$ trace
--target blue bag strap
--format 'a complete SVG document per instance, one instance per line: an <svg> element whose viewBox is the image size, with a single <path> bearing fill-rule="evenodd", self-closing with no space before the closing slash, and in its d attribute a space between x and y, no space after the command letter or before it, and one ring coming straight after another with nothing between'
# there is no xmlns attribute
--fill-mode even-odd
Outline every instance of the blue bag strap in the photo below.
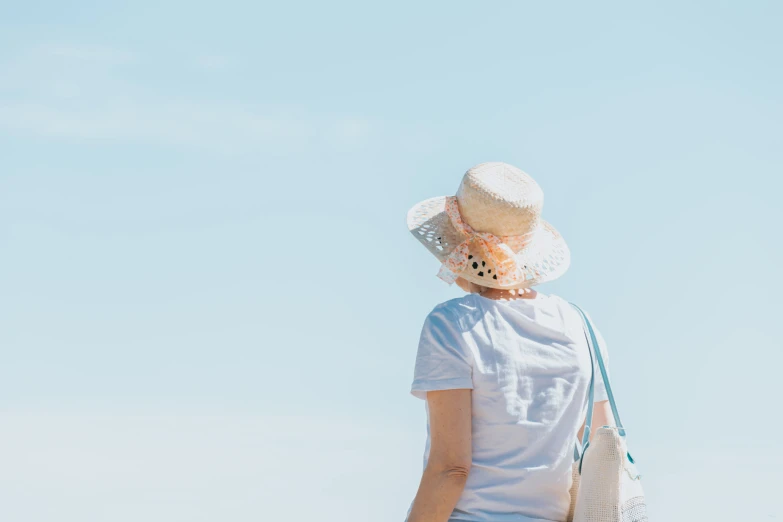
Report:
<svg viewBox="0 0 783 522"><path fill-rule="evenodd" d="M622 424L611 387L608 375L597 339L591 323L585 312L574 303L570 303L581 315L592 345L591 354L594 352L605 387L615 422L620 436L625 437L625 430ZM583 453L586 448L587 442L589 440L589 428L592 422L592 408L593 398L591 397L586 424L585 435L583 438ZM591 384L591 394L593 392Z"/></svg>

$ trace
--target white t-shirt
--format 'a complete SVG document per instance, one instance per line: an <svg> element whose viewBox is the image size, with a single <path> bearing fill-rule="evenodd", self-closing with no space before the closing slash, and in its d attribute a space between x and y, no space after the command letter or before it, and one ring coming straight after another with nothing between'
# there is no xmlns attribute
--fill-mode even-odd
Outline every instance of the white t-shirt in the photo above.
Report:
<svg viewBox="0 0 783 522"><path fill-rule="evenodd" d="M577 433L586 416L591 360L580 315L566 301L556 296L539 294L533 299L498 301L471 294L439 304L427 317L421 333L411 393L425 400L427 391L454 389L472 389L472 464L465 488L450 518L450 522L502 522L565 521L569 507L572 464ZM607 400L606 390L595 362L595 402ZM429 425L424 460L425 467L430 447ZM596 329L602 353L606 358L605 343Z"/></svg>

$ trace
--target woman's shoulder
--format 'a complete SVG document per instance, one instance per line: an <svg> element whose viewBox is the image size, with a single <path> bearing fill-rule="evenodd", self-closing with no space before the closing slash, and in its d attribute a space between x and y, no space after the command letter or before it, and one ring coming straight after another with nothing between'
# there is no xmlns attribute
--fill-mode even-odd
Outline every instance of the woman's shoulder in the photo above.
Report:
<svg viewBox="0 0 783 522"><path fill-rule="evenodd" d="M450 315L457 317L480 310L480 302L475 294L470 293L437 304L433 308L430 314L435 313Z"/></svg>
<svg viewBox="0 0 783 522"><path fill-rule="evenodd" d="M484 312L478 299L474 294L468 294L439 303L433 307L425 319L425 323L436 321L440 322L455 323L463 327L467 324L474 324L477 317L480 317Z"/></svg>
<svg viewBox="0 0 783 522"><path fill-rule="evenodd" d="M558 295L554 294L548 294L546 297L549 302L553 303L558 307L571 309L572 307L569 301Z"/></svg>

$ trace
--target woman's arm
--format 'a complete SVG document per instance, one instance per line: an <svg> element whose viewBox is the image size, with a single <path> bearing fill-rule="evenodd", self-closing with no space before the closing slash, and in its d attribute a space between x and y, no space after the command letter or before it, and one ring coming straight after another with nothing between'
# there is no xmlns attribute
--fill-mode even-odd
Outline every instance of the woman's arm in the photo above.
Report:
<svg viewBox="0 0 783 522"><path fill-rule="evenodd" d="M594 404L593 414L591 428L590 439L591 441L598 428L605 426L613 426L614 424L613 416L610 405L608 400L606 401L601 401ZM578 439L581 443L586 423L584 422L578 433Z"/></svg>
<svg viewBox="0 0 783 522"><path fill-rule="evenodd" d="M407 522L446 522L451 514L464 488L470 470L472 457L471 444L471 389L455 389L454 390L432 391L427 393L430 430L430 451L428 460Z"/></svg>

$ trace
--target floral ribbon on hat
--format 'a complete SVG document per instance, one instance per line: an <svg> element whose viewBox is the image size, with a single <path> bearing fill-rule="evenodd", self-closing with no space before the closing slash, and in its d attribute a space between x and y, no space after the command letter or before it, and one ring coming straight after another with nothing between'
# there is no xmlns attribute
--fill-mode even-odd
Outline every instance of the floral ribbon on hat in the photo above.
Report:
<svg viewBox="0 0 783 522"><path fill-rule="evenodd" d="M471 226L464 222L460 213L457 198L453 196L446 198L445 210L456 230L467 238L457 246L442 263L437 276L449 284L454 283L462 271L467 267L470 247L471 242L475 242L479 247L487 260L495 265L498 285L509 286L523 281L523 276L518 267L514 251L500 238L492 233L484 232L476 232Z"/></svg>

